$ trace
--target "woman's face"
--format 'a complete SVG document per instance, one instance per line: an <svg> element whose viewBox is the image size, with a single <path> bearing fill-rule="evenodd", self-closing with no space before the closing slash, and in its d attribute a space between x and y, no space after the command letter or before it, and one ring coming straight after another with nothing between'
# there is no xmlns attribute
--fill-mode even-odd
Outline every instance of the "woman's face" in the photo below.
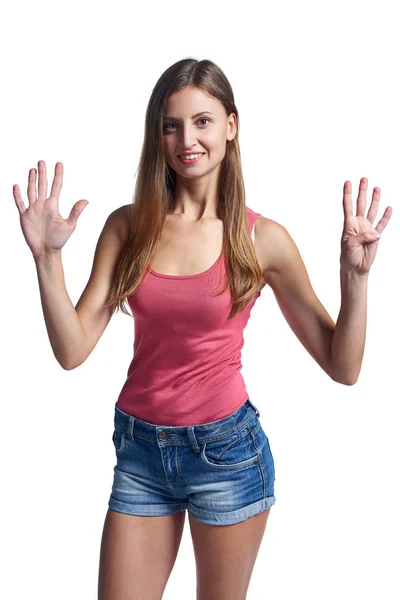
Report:
<svg viewBox="0 0 400 600"><path fill-rule="evenodd" d="M218 167L225 156L227 140L233 139L236 133L236 116L233 112L228 118L223 106L219 100L210 97L197 87L189 86L173 94L169 97L164 115L163 127L164 147L167 163L178 174L186 178L195 178L205 174ZM202 153L201 158L185 165L178 156L189 152L195 154Z"/></svg>

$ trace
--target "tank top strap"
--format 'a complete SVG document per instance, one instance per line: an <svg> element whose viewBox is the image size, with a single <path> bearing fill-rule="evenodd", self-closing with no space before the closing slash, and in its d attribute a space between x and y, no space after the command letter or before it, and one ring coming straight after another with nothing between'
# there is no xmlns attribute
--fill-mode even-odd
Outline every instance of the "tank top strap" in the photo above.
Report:
<svg viewBox="0 0 400 600"><path fill-rule="evenodd" d="M261 216L261 213L256 212L250 209L249 210L249 223L250 233L253 244L254 244L254 235L255 223L258 217Z"/></svg>

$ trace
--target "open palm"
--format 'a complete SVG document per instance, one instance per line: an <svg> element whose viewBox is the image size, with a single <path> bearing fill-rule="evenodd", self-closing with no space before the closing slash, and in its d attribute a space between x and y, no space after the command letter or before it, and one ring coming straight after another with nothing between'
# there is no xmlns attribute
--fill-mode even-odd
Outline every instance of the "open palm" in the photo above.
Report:
<svg viewBox="0 0 400 600"><path fill-rule="evenodd" d="M368 179L364 176L360 181L359 191L357 199L357 207L355 217L353 214L352 191L352 185L350 180L344 183L343 199L344 219L344 224L341 242L341 251L340 264L345 267L362 275L364 275L368 273L376 255L379 238L373 237L376 233L381 234L389 221L392 213L392 207L387 206L382 217L375 228L373 224L377 214L379 205L381 189L378 187L373 188L372 200L367 215L365 216L367 197Z"/></svg>
<svg viewBox="0 0 400 600"><path fill-rule="evenodd" d="M57 162L55 166L55 173L50 195L47 197L47 180L46 165L44 161L38 161L38 168L39 175L38 182L38 189L36 189L36 169L30 169L28 177L28 185L27 192L29 205L27 209L21 197L19 186L15 184L13 188L14 199L20 214L20 222L24 237L35 258L43 255L59 251L65 244L75 229L79 216L89 202L85 200L79 200L73 207L68 218L64 220L59 211L59 198L62 186L63 174L63 163Z"/></svg>

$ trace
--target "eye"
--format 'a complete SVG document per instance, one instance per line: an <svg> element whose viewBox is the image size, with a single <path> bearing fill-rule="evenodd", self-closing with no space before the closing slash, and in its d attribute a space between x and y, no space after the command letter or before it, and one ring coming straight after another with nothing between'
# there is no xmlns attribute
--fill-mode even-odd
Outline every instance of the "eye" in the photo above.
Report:
<svg viewBox="0 0 400 600"><path fill-rule="evenodd" d="M172 125L176 125L176 123L174 122L169 122L171 123L167 123L164 125L164 129L171 131L175 130L173 129L169 129L169 126ZM197 123L201 121L205 121L210 122L210 119L206 118L202 118L198 119ZM204 125L201 127L205 127L205 125Z"/></svg>

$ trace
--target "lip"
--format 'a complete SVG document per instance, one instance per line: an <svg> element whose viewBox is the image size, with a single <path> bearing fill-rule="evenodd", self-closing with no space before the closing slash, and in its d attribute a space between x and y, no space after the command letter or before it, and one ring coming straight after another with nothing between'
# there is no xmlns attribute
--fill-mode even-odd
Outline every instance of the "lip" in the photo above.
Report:
<svg viewBox="0 0 400 600"><path fill-rule="evenodd" d="M200 154L202 155L197 158L190 160L184 158L179 155L178 156L179 160L184 164L193 164L199 161L205 154L206 153L198 153L194 152L191 154Z"/></svg>

